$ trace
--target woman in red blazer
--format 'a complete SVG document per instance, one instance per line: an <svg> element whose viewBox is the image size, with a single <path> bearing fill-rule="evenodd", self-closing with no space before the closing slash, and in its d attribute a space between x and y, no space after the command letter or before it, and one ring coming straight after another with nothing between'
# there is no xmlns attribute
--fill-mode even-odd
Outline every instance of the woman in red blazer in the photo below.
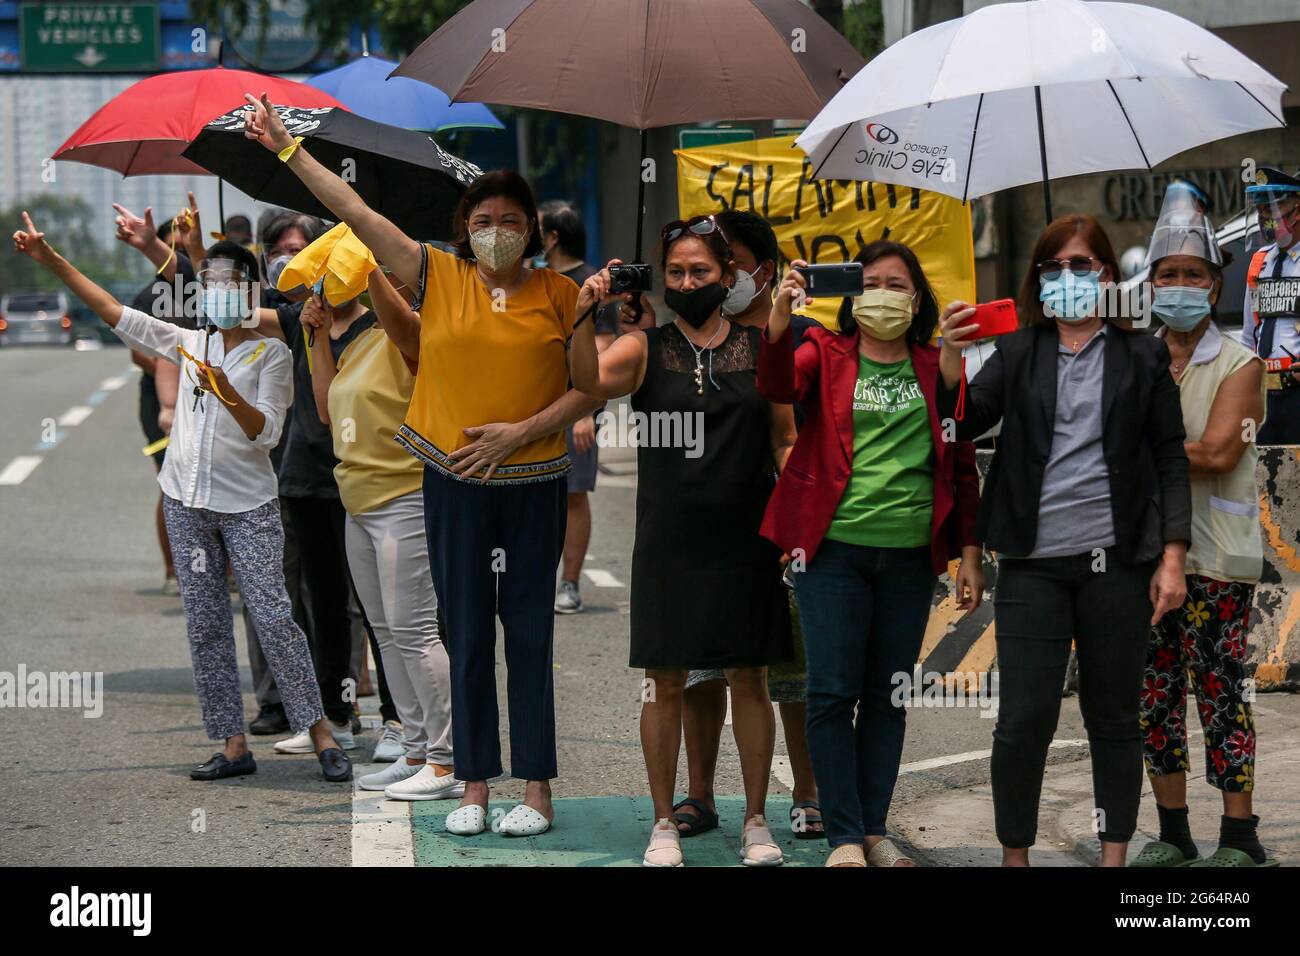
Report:
<svg viewBox="0 0 1300 956"><path fill-rule="evenodd" d="M935 397L939 350L929 343L938 319L937 302L914 254L904 245L883 240L869 244L856 259L863 267L865 293L841 304L838 332L812 328L797 351L791 347L791 304L806 302L803 274L792 268L780 287L761 343L757 388L769 401L802 404L804 422L768 505L760 532L791 556L797 602L806 633L808 739L833 865L911 865L886 837L885 820L900 763L905 729L905 709L895 702L899 675L911 676L931 609L936 580L953 557L962 557L956 583L961 608L972 612L982 600L981 548L974 533L980 493L973 444L957 441L936 415Z"/></svg>

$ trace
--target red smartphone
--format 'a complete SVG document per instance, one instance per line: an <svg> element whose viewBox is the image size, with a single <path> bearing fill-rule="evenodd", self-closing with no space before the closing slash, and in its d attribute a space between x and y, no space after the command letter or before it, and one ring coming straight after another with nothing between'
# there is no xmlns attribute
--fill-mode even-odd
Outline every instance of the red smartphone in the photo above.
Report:
<svg viewBox="0 0 1300 956"><path fill-rule="evenodd" d="M1015 303L1010 297L975 306L975 312L969 321L962 324L974 324L978 326L977 330L969 339L980 339L1003 335L1017 330L1019 326Z"/></svg>

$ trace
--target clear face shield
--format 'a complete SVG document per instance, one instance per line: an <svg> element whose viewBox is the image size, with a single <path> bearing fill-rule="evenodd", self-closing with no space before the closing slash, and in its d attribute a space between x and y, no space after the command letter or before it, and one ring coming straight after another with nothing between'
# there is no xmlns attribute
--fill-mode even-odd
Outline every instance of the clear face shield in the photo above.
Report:
<svg viewBox="0 0 1300 956"><path fill-rule="evenodd" d="M1148 249L1145 263L1148 267L1162 258L1174 255L1196 256L1219 267L1223 267L1223 258L1216 238L1214 226L1206 213L1206 199L1204 193L1191 184L1179 181L1171 184L1167 189L1162 206Z"/></svg>
<svg viewBox="0 0 1300 956"><path fill-rule="evenodd" d="M1300 235L1300 188L1285 186L1265 186L1253 185L1246 188L1246 221L1245 248L1248 255L1275 242L1283 249L1289 248Z"/></svg>
<svg viewBox="0 0 1300 956"><path fill-rule="evenodd" d="M252 315L251 303L255 300L257 283L249 278L242 263L229 259L207 259L196 276L202 287L200 312L203 319L219 328L228 329L238 326Z"/></svg>

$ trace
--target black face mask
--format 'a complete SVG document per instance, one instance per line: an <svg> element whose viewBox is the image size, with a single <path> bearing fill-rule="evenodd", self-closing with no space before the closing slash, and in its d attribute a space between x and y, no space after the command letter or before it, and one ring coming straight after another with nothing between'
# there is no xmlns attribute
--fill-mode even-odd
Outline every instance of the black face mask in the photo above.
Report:
<svg viewBox="0 0 1300 956"><path fill-rule="evenodd" d="M726 298L728 289L719 282L714 282L687 292L665 288L664 297L665 304L691 326L698 329L718 310Z"/></svg>

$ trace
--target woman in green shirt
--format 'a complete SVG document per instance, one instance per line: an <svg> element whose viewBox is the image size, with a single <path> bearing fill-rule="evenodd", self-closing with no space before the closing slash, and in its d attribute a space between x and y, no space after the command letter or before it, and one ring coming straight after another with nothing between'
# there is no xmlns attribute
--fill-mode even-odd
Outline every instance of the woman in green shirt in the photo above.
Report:
<svg viewBox="0 0 1300 956"><path fill-rule="evenodd" d="M804 298L804 277L793 268L782 283L764 334L758 369L758 391L773 402L802 402L805 420L767 509L761 532L791 556L807 655L807 735L833 866L911 864L886 837L885 820L902 754L906 712L895 700L899 676L913 673L931 608L936 578L960 554L955 586L961 608L974 611L982 599L981 551L974 530L979 495L973 445L947 440L934 406L939 352L931 343L939 308L914 253L904 245L883 240L869 244L856 259L863 267L864 293L841 304L838 331L810 329L796 353L789 332L792 304Z"/></svg>

